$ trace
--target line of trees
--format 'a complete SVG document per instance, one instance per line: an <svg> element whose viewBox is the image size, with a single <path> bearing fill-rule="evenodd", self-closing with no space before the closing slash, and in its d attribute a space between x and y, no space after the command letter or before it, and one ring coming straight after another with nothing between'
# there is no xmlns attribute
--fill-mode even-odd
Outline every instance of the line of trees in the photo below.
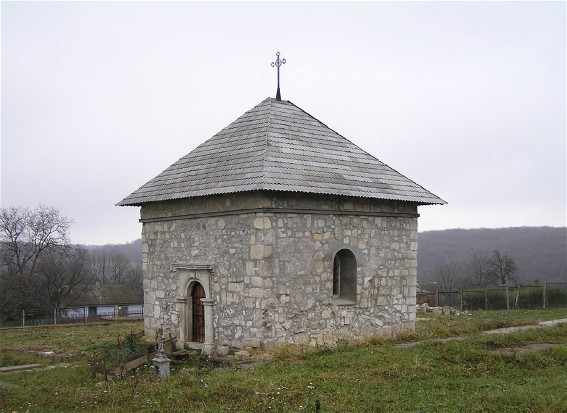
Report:
<svg viewBox="0 0 567 413"><path fill-rule="evenodd" d="M123 254L117 251L95 250L90 251L79 245L71 244L68 234L72 221L62 215L57 209L41 205L34 209L14 207L0 209L0 320L11 320L17 318L23 310L27 312L51 310L61 311L73 304L83 291L85 285L98 283L105 284L142 284L142 275L141 262L133 263Z"/></svg>
<svg viewBox="0 0 567 413"><path fill-rule="evenodd" d="M127 284L142 285L142 263L137 261L133 262L124 254L118 251L112 250L103 247L99 249L93 249L89 251L89 270L92 279L101 284Z"/></svg>
<svg viewBox="0 0 567 413"><path fill-rule="evenodd" d="M516 275L518 270L518 267L513 257L507 254L503 254L498 250L496 250L490 255L474 252L468 261L445 260L437 262L429 275L430 282L421 283L422 288L430 290L443 291L456 291L477 288L486 288L492 286L511 286L517 283Z"/></svg>

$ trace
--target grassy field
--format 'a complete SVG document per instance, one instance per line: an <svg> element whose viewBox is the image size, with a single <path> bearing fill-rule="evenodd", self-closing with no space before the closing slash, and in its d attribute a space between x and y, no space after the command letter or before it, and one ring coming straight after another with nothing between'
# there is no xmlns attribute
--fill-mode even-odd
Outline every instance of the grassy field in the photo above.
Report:
<svg viewBox="0 0 567 413"><path fill-rule="evenodd" d="M116 342L117 338L126 334L143 330L143 321L122 321L118 322L92 323L88 324L67 324L63 325L0 329L0 367L13 365L37 363L42 364L51 364L52 359L39 356L38 353L51 351L58 355L57 360L85 360L96 349L105 343Z"/></svg>
<svg viewBox="0 0 567 413"><path fill-rule="evenodd" d="M199 369L188 364L175 365L169 379L159 380L149 368L144 368L126 377L105 382L99 377L93 379L84 359L92 349L141 328L140 324L116 324L35 329L0 330L0 354L46 350L68 352L76 355L73 361L62 366L57 362L48 370L0 374L0 412L63 412L67 411L130 412L314 412L317 399L323 412L567 412L567 325L522 331L504 335L486 335L479 332L490 329L530 324L540 321L567 317L567 309L501 312L478 312L469 317L427 316L418 321L416 334L396 340L376 339L364 344L340 346L334 349L281 349L274 353L274 359L251 368ZM440 341L435 339L467 335L465 340ZM397 346L400 341L420 341L415 346Z"/></svg>

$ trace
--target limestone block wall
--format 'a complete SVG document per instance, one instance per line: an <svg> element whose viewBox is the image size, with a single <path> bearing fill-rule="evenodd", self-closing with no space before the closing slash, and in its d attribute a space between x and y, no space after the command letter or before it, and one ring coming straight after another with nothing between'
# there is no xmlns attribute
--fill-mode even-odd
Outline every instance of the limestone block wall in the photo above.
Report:
<svg viewBox="0 0 567 413"><path fill-rule="evenodd" d="M183 304L188 297L188 281L198 276L197 271L208 271L207 298L212 299L212 312L214 344L237 346L246 338L258 338L264 346L279 343L319 345L335 345L340 339L354 340L378 334L390 334L414 328L417 266L417 205L412 203L292 193L256 192L149 204L141 208L145 303L145 328L148 335L162 326L174 336L185 338ZM333 297L333 258L340 249L348 249L354 253L357 262L356 301L348 303Z"/></svg>

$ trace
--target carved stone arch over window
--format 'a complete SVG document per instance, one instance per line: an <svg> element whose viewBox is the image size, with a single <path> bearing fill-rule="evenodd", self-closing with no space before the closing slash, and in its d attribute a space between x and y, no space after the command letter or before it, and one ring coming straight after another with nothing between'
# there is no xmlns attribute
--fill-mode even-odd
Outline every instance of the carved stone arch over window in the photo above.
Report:
<svg viewBox="0 0 567 413"><path fill-rule="evenodd" d="M357 282L357 262L354 253L348 249L341 249L335 254L333 264L333 297L337 299L344 300L352 303L356 302Z"/></svg>

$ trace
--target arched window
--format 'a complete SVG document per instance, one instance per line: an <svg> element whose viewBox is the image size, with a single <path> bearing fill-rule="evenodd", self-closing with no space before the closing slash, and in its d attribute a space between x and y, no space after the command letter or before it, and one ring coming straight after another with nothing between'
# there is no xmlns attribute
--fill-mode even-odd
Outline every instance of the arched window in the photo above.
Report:
<svg viewBox="0 0 567 413"><path fill-rule="evenodd" d="M357 267L356 258L353 253L353 252L347 249L342 249L337 252L334 258L333 267L333 296L339 298L355 302L356 301L357 281Z"/></svg>

